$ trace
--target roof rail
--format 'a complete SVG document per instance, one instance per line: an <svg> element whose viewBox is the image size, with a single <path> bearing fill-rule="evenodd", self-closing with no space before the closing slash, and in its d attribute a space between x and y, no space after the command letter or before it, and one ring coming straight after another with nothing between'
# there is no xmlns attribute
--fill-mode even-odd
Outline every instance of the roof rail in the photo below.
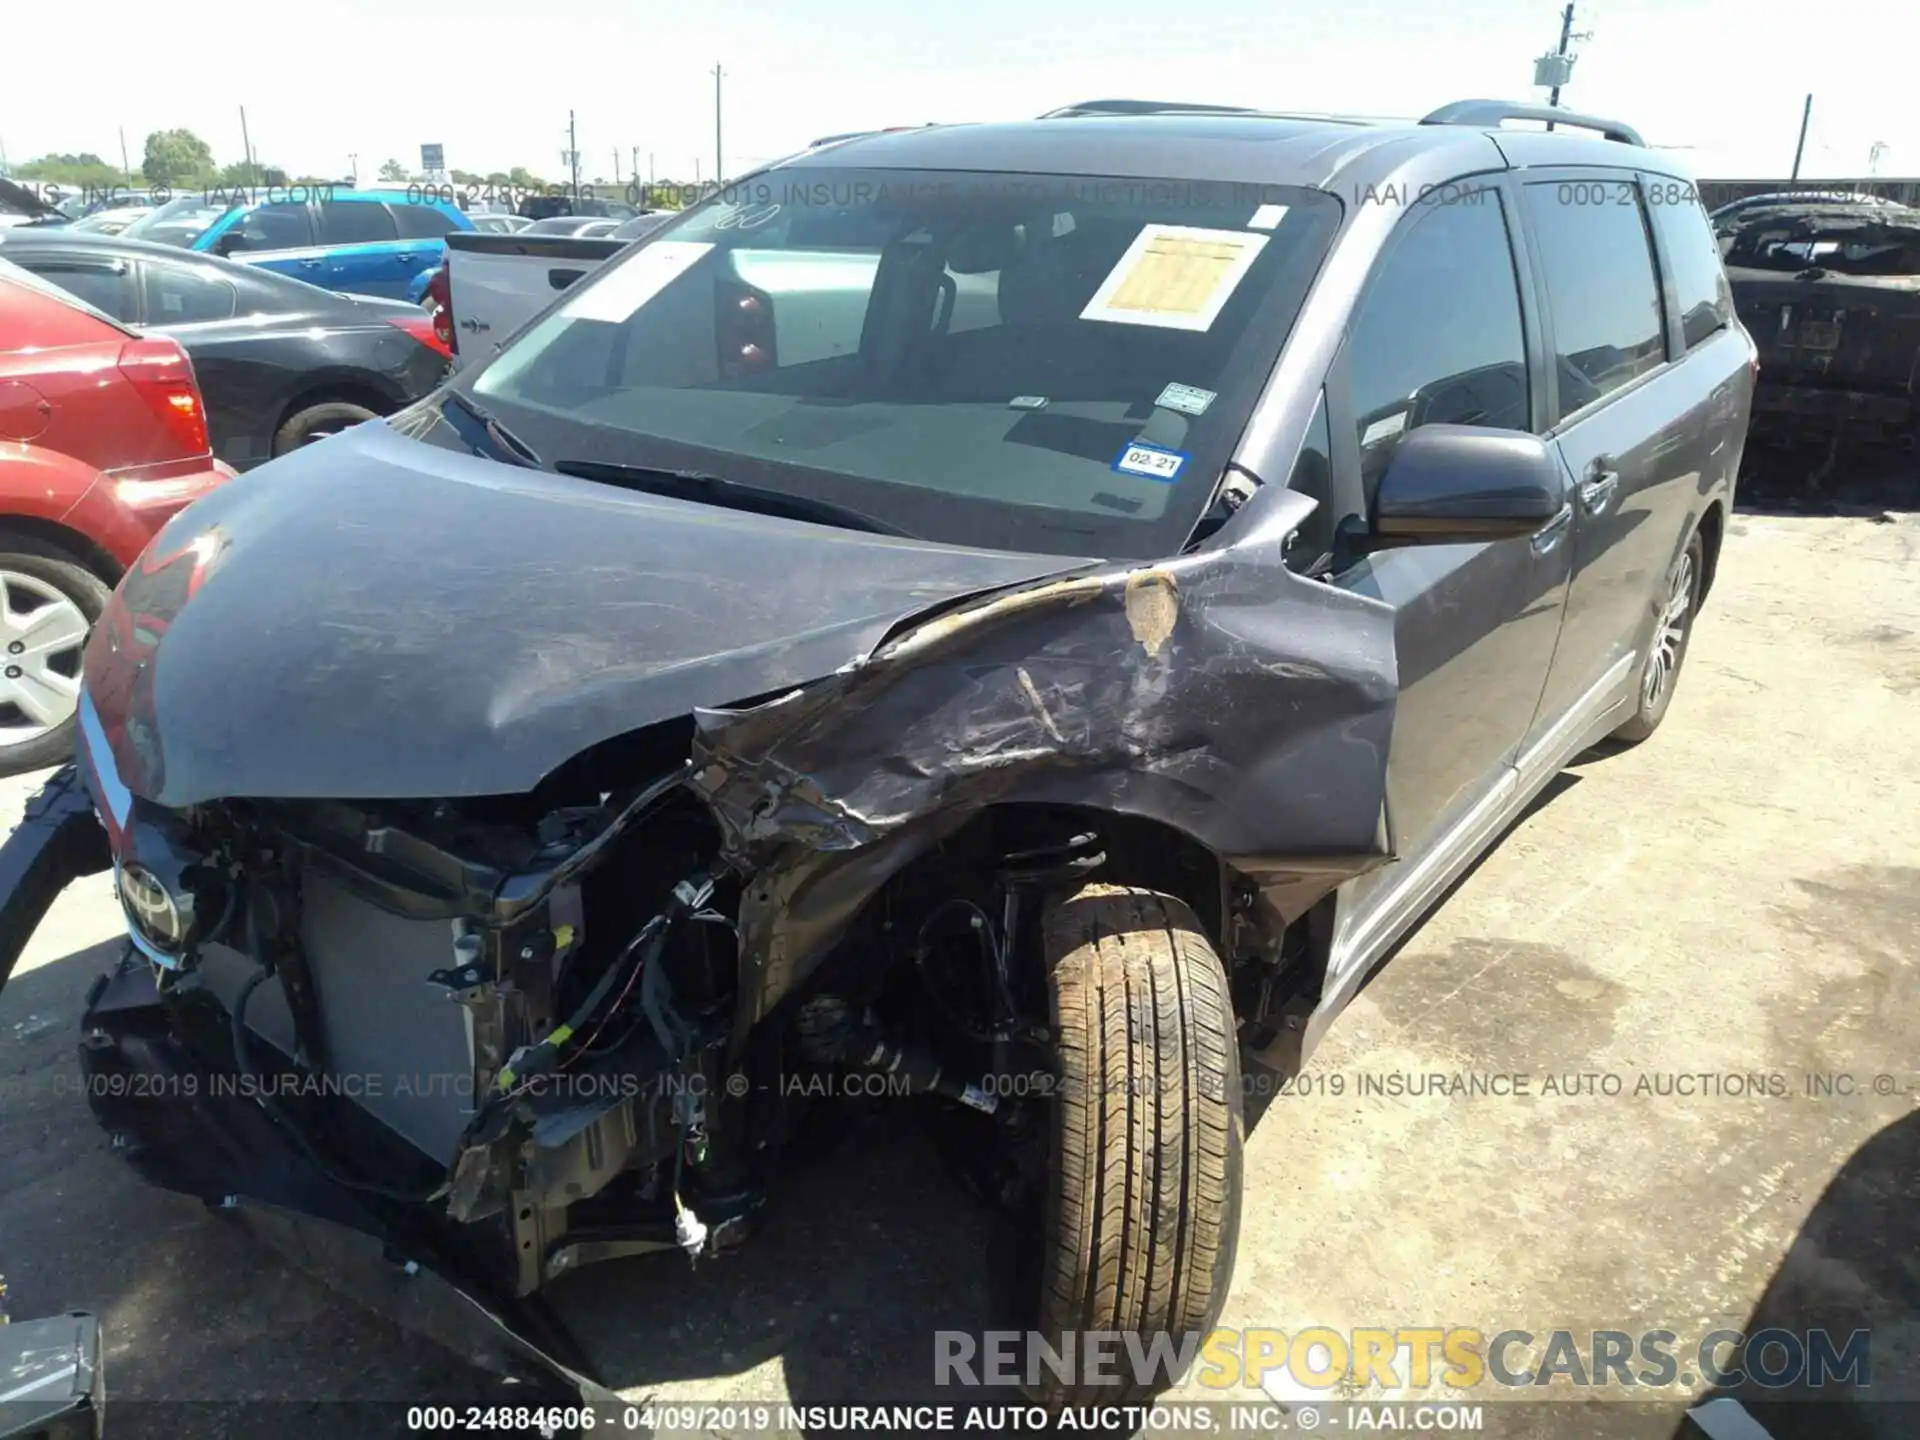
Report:
<svg viewBox="0 0 1920 1440"><path fill-rule="evenodd" d="M1496 127L1508 120L1524 120L1544 122L1600 132L1605 139L1644 148L1646 143L1636 130L1622 122L1595 117L1554 107L1518 104L1504 101L1479 99L1457 101L1434 110L1423 118L1420 123L1430 125L1459 125Z"/></svg>
<svg viewBox="0 0 1920 1440"><path fill-rule="evenodd" d="M1125 99L1105 99L1078 103L1048 112L1039 117L1043 119L1096 115L1136 116L1167 113L1224 114L1255 114L1259 112L1243 107L1198 103L1171 102Z"/></svg>

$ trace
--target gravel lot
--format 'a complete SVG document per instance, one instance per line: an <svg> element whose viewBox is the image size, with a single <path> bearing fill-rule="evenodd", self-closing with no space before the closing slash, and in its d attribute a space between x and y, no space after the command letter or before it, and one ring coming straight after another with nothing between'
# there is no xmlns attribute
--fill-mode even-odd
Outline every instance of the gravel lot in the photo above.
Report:
<svg viewBox="0 0 1920 1440"><path fill-rule="evenodd" d="M1721 1326L1872 1327L1875 1392L1920 1398L1920 1120L1920 560L1920 515L1839 517L1736 516L1670 719L1651 743L1574 765L1410 940L1337 1025L1298 1090L1266 1107L1250 1137L1237 1279L1223 1324L1282 1328L1441 1325L1529 1331L1668 1328L1691 1340ZM104 1316L116 1437L225 1432L139 1401L243 1396L291 1402L275 1414L278 1440L337 1432L325 1401L472 1399L477 1379L449 1355L335 1297L196 1203L144 1187L113 1153L75 1092L75 1019L119 929L103 878L67 892L0 1001L0 1262L16 1317L89 1307ZM986 1327L987 1220L953 1188L910 1123L885 1116L790 1178L763 1233L743 1254L692 1270L669 1256L588 1270L561 1285L557 1301L614 1383L631 1395L838 1402L931 1397L932 1331ZM1530 1076L1527 1096L1372 1093L1431 1074ZM1823 1434L1911 1434L1866 1405ZM1849 1074L1860 1093L1808 1096L1807 1075ZM38 781L0 784L0 816L10 822ZM1773 1075L1784 1076L1785 1096L1711 1079Z"/></svg>

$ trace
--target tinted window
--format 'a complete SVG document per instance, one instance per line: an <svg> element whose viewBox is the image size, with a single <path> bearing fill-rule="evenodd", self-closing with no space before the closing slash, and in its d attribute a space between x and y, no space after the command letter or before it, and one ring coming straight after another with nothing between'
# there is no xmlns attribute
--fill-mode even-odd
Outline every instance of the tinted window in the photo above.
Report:
<svg viewBox="0 0 1920 1440"><path fill-rule="evenodd" d="M1448 423L1523 430L1530 429L1529 393L1518 286L1499 193L1487 189L1460 192L1413 215L1377 269L1351 329L1348 363L1360 444L1363 487L1369 512L1378 482L1403 432L1425 423Z"/></svg>
<svg viewBox="0 0 1920 1440"><path fill-rule="evenodd" d="M456 223L447 213L435 205L419 203L393 203L389 207L400 239L439 239L457 227Z"/></svg>
<svg viewBox="0 0 1920 1440"><path fill-rule="evenodd" d="M1556 352L1560 412L1563 416L1595 401L1664 362L1665 346L1657 281L1638 189L1630 181L1539 182L1525 187L1526 202L1546 287Z"/></svg>
<svg viewBox="0 0 1920 1440"><path fill-rule="evenodd" d="M116 320L127 321L133 313L133 291L127 268L122 264L32 258L21 261L22 266Z"/></svg>
<svg viewBox="0 0 1920 1440"><path fill-rule="evenodd" d="M313 244L312 228L307 205L303 203L278 203L261 206L247 213L232 233L239 238L233 249L249 251L301 248Z"/></svg>
<svg viewBox="0 0 1920 1440"><path fill-rule="evenodd" d="M1654 176L1649 181L1650 212L1668 269L1682 323L1684 346L1689 350L1727 325L1733 316L1731 294L1711 225L1689 185Z"/></svg>
<svg viewBox="0 0 1920 1440"><path fill-rule="evenodd" d="M144 280L146 323L152 327L228 319L236 312L236 295L233 286L219 277L168 265L155 264L149 261L144 265Z"/></svg>
<svg viewBox="0 0 1920 1440"><path fill-rule="evenodd" d="M1318 508L1289 539L1285 553L1287 568L1303 573L1311 572L1332 552L1335 518L1332 495L1331 432L1324 393L1317 405L1288 483L1290 488L1318 500Z"/></svg>
<svg viewBox="0 0 1920 1440"><path fill-rule="evenodd" d="M321 242L329 245L391 241L396 239L398 233L394 218L385 205L371 201L328 201L321 205Z"/></svg>

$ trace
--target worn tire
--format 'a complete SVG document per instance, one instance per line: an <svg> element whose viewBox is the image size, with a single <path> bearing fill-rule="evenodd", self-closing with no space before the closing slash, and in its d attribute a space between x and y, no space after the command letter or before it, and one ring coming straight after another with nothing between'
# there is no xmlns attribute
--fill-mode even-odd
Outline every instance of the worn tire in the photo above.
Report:
<svg viewBox="0 0 1920 1440"><path fill-rule="evenodd" d="M272 454L276 458L300 447L314 437L316 431L328 432L380 418L378 413L361 405L342 401L331 401L310 406L290 416L274 435L272 442Z"/></svg>
<svg viewBox="0 0 1920 1440"><path fill-rule="evenodd" d="M1625 744L1636 744L1647 739L1657 730L1669 708L1678 683L1700 603L1704 572L1704 543L1697 529L1667 577L1666 599L1635 677L1635 712L1614 733L1613 738ZM1673 604L1682 578L1686 584L1686 599L1679 638L1673 649L1670 670L1657 696L1650 695L1651 672L1659 653L1667 615Z"/></svg>
<svg viewBox="0 0 1920 1440"><path fill-rule="evenodd" d="M1137 888L1095 884L1050 907L1043 926L1060 1085L1052 1106L1038 1329L1058 1351L1067 1331L1168 1335L1176 1349L1215 1325L1229 1286L1240 1219L1243 1119L1236 1033L1225 971L1190 908L1178 899ZM1171 1382L1164 1374L1155 1385L1062 1382L1043 1366L1030 1395L1048 1408L1136 1401ZM1123 1345L1114 1372L1125 1367Z"/></svg>
<svg viewBox="0 0 1920 1440"><path fill-rule="evenodd" d="M78 609L90 625L98 620L111 594L108 585L66 552L21 535L0 534L0 572L14 572L51 586ZM34 739L12 744L0 744L0 776L11 776L62 763L71 758L77 721L73 716Z"/></svg>

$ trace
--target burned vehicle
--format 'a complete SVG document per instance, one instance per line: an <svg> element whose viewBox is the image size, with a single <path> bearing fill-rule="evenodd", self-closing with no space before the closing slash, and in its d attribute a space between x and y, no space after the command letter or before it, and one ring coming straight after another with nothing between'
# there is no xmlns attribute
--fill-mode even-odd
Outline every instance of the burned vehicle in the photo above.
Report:
<svg viewBox="0 0 1920 1440"><path fill-rule="evenodd" d="M508 344L411 409L279 459L183 514L121 584L86 654L80 752L0 854L0 976L53 893L73 875L112 867L133 949L92 994L80 1042L99 1117L149 1175L291 1234L366 1237L392 1289L444 1280L516 1346L590 1388L593 1368L538 1303L555 1277L622 1255L725 1252L741 1241L820 1087L788 1080L879 1076L950 1125L980 1186L1023 1234L1031 1327L1190 1337L1215 1322L1232 1272L1240 1212L1243 1050L1293 1068L1395 943L1575 753L1607 734L1643 740L1663 721L1713 572L1744 436L1754 352L1729 309L1710 227L1678 175L1628 127L1556 110L1553 134L1501 128L1536 111L1477 101L1394 126L1156 106L872 135L798 156L686 212L562 295ZM1043 1374L1047 1403L1113 1391Z"/></svg>
<svg viewBox="0 0 1920 1440"><path fill-rule="evenodd" d="M1878 441L1913 447L1920 369L1920 210L1885 202L1799 200L1743 209L1718 223L1734 305L1759 349L1761 368L1752 421L1756 441Z"/></svg>

